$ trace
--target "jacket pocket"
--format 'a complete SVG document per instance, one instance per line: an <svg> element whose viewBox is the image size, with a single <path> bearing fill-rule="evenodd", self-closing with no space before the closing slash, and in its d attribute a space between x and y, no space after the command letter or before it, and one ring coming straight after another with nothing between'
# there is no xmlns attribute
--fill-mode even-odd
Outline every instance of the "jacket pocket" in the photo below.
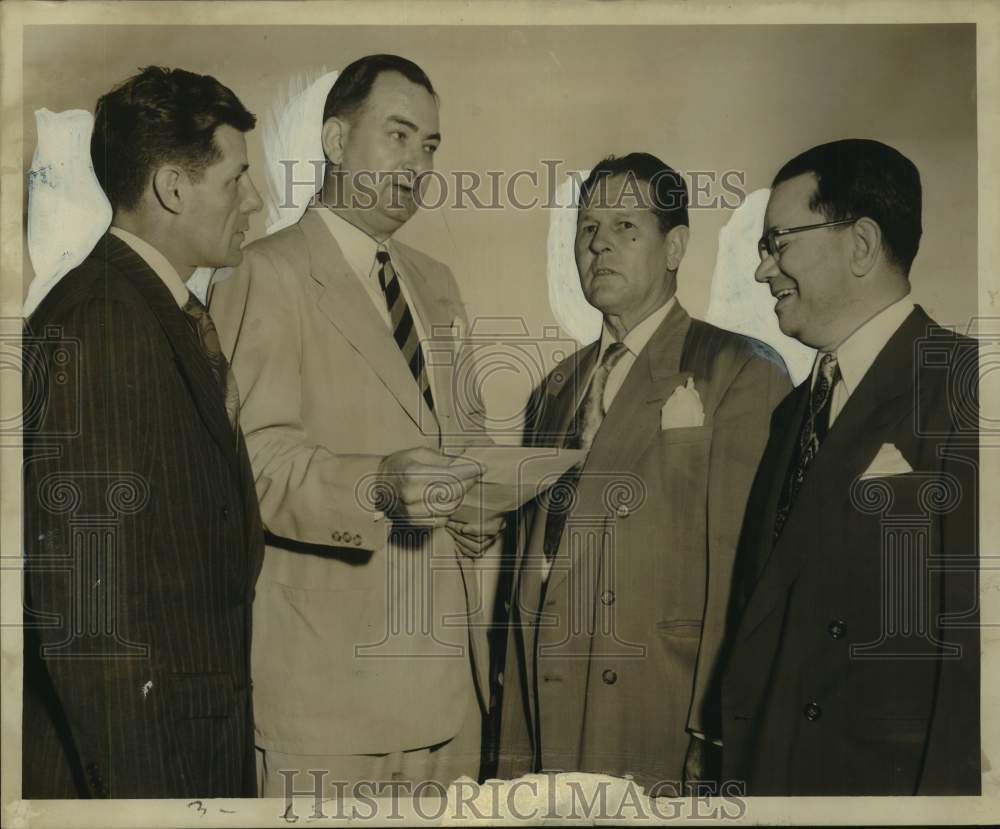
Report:
<svg viewBox="0 0 1000 829"><path fill-rule="evenodd" d="M700 426L680 427L664 429L660 428L659 439L661 443L668 444L695 443L708 440L711 436L714 427L710 424L705 424Z"/></svg>
<svg viewBox="0 0 1000 829"><path fill-rule="evenodd" d="M655 627L657 634L673 636L684 638L695 638L700 637L702 628L702 620L683 620L669 620L656 622Z"/></svg>

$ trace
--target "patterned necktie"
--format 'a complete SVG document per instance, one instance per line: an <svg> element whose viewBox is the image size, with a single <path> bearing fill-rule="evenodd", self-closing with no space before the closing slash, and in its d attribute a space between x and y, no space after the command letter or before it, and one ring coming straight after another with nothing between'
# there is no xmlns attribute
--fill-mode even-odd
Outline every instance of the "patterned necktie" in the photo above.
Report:
<svg viewBox="0 0 1000 829"><path fill-rule="evenodd" d="M786 522L794 502L803 484L807 470L817 454L828 431L834 388L839 377L837 358L833 353L825 353L820 361L818 375L810 397L809 404L799 435L798 445L784 485L775 519L773 538L776 542Z"/></svg>
<svg viewBox="0 0 1000 829"><path fill-rule="evenodd" d="M423 352L415 326L412 314L402 293L399 280L394 269L388 252L380 249L376 254L376 259L379 264L378 277L389 311L394 339L408 365L411 372L429 408L434 411L434 403Z"/></svg>
<svg viewBox="0 0 1000 829"><path fill-rule="evenodd" d="M616 341L608 347L598 368L594 373L583 401L577 410L574 421L563 442L563 448L589 450L606 414L604 406L604 394L611 371L628 350L624 344ZM547 515L543 548L547 560L551 561L557 553L567 518L574 499L573 495L582 470L582 463L570 468L547 492L545 500Z"/></svg>
<svg viewBox="0 0 1000 829"><path fill-rule="evenodd" d="M223 353L217 331L207 310L197 297L190 293L188 301L182 308L192 322L219 388L223 396L226 412L234 431L238 428L239 404L239 394L235 377Z"/></svg>

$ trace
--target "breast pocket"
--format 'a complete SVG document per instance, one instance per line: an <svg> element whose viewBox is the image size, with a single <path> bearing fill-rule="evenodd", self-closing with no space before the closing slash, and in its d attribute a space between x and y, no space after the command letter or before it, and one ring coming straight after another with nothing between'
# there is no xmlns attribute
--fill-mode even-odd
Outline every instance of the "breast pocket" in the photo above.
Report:
<svg viewBox="0 0 1000 829"><path fill-rule="evenodd" d="M660 429L659 438L660 443L670 445L674 444L695 443L708 440L711 436L713 428L711 424L697 426Z"/></svg>

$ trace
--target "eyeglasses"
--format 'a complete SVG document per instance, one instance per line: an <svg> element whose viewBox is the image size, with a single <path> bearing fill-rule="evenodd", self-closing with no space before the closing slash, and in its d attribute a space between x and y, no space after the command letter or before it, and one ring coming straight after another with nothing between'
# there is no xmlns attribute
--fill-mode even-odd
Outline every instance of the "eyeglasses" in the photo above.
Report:
<svg viewBox="0 0 1000 829"><path fill-rule="evenodd" d="M777 239L785 235L823 228L849 224L853 224L858 219L851 218L840 220L789 228L773 228L765 233L758 242L758 253L762 262L768 254L777 260L779 256L779 250L777 246Z"/></svg>

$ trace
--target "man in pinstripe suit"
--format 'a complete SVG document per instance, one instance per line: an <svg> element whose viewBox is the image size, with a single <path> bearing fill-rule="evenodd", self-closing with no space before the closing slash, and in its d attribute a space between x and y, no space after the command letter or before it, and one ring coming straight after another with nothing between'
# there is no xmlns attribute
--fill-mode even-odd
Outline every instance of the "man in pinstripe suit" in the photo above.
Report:
<svg viewBox="0 0 1000 829"><path fill-rule="evenodd" d="M702 778L705 751L703 703L722 638L731 570L747 496L767 436L770 413L791 386L781 359L764 344L691 318L675 299L676 275L688 241L687 187L681 176L653 155L634 153L600 162L583 185L577 222L576 261L585 296L605 316L602 337L555 368L529 408L528 444L589 449L583 468L565 479L527 513L517 557L502 702L500 774L506 777L542 769L630 775L651 793L670 794L684 780Z"/></svg>
<svg viewBox="0 0 1000 829"><path fill-rule="evenodd" d="M262 532L249 462L236 418L238 398L210 318L184 284L197 266L238 265L249 215L262 205L248 174L245 137L256 121L231 91L213 78L149 66L98 100L91 150L95 171L114 209L111 229L84 262L59 282L30 318L25 344L25 401L36 404L26 411L24 485L26 551L23 754L24 798L110 797L173 798L254 796L255 792L249 664L252 597L263 554Z"/></svg>

